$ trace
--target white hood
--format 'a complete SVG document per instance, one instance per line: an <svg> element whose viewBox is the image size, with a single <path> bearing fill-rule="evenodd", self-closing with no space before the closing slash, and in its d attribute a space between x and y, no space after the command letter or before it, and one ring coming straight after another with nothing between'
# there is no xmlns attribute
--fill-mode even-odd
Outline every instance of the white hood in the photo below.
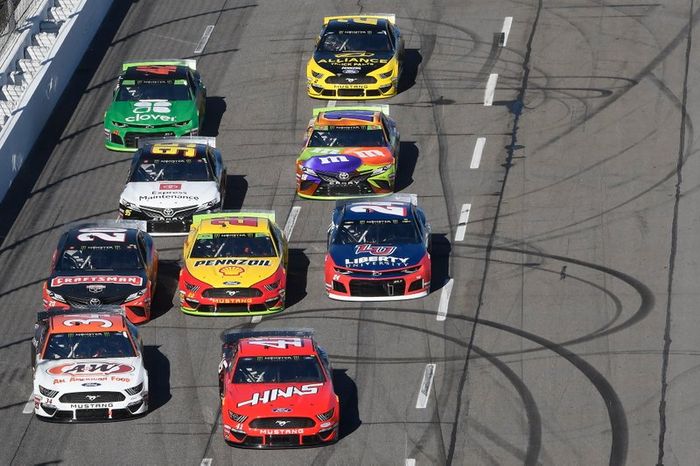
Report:
<svg viewBox="0 0 700 466"><path fill-rule="evenodd" d="M213 181L164 181L162 182L132 182L127 184L121 195L121 200L141 207L164 208L176 208L202 205L219 198L218 184Z"/></svg>
<svg viewBox="0 0 700 466"><path fill-rule="evenodd" d="M141 357L119 358L71 360L67 359L57 360L42 360L37 365L34 376L35 390L38 390L37 384L49 389L61 392L110 391L119 391L133 387L144 381L146 372Z"/></svg>

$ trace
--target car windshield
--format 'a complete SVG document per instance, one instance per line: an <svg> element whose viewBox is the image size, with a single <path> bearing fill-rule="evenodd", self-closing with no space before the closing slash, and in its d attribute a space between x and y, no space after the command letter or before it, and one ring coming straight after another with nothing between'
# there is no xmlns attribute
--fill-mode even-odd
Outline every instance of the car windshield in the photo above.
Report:
<svg viewBox="0 0 700 466"><path fill-rule="evenodd" d="M330 31L324 34L319 43L318 50L324 52L340 52L363 51L376 52L391 51L391 44L385 30L339 30L337 31Z"/></svg>
<svg viewBox="0 0 700 466"><path fill-rule="evenodd" d="M239 357L233 376L233 382L242 384L251 383L279 383L324 382L324 376L320 365L316 357L312 355L307 356L257 357Z"/></svg>
<svg viewBox="0 0 700 466"><path fill-rule="evenodd" d="M129 81L125 81L119 86L115 101L163 100L168 101L187 101L192 100L189 90L189 87L185 84L175 84L174 81Z"/></svg>
<svg viewBox="0 0 700 466"><path fill-rule="evenodd" d="M247 257L272 257L276 256L271 238L266 233L224 233L220 234L202 234L197 237L190 256L192 258Z"/></svg>
<svg viewBox="0 0 700 466"><path fill-rule="evenodd" d="M380 147L387 146L383 131L380 127L372 126L337 126L335 127L330 127L326 130L314 130L311 135L308 146L311 147Z"/></svg>
<svg viewBox="0 0 700 466"><path fill-rule="evenodd" d="M415 226L410 219L398 219L394 220L356 220L343 222L339 227L334 237L333 244L357 244L361 243L382 244L398 244L419 243L420 239Z"/></svg>
<svg viewBox="0 0 700 466"><path fill-rule="evenodd" d="M209 169L206 158L179 156L168 156L166 157L142 157L139 164L130 177L130 182L184 181L210 181L213 179Z"/></svg>
<svg viewBox="0 0 700 466"><path fill-rule="evenodd" d="M126 332L97 332L95 333L57 333L50 336L44 354L44 359L54 360L61 359L119 358L135 357L134 348Z"/></svg>
<svg viewBox="0 0 700 466"><path fill-rule="evenodd" d="M79 244L75 245L69 245L65 248L58 261L56 267L56 271L92 270L96 271L101 270L106 270L113 271L142 269L143 265L136 244Z"/></svg>

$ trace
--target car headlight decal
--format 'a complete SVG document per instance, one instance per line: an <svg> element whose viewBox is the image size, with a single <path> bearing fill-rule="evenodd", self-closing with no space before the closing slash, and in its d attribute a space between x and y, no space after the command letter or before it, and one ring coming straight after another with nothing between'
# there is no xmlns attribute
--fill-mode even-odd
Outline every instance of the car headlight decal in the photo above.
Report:
<svg viewBox="0 0 700 466"><path fill-rule="evenodd" d="M40 394L48 398L53 398L57 396L58 392L59 391L49 389L40 385L38 386Z"/></svg>

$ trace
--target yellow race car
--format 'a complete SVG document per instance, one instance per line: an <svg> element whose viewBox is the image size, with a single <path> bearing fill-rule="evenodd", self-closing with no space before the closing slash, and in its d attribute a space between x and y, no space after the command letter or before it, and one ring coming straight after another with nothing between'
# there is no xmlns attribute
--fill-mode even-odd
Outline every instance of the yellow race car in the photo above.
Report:
<svg viewBox="0 0 700 466"><path fill-rule="evenodd" d="M288 255L287 244L283 231L276 225L274 212L237 211L195 215L183 252L184 263L179 276L179 293L182 311L188 314L216 316L231 316L269 314L283 310L285 299Z"/></svg>
<svg viewBox="0 0 700 466"><path fill-rule="evenodd" d="M403 40L395 23L395 15L353 15L325 17L314 54L307 64L308 95L315 98L328 99L373 99L390 97L397 94L400 77L403 65L404 49Z"/></svg>

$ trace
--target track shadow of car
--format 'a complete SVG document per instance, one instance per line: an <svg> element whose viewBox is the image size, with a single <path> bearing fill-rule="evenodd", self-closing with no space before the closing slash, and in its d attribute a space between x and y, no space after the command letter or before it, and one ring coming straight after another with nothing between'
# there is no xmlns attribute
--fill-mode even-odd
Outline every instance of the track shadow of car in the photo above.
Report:
<svg viewBox="0 0 700 466"><path fill-rule="evenodd" d="M287 284L287 291L285 307L291 306L302 300L306 295L307 275L310 262L303 249L290 248L288 251L289 256Z"/></svg>
<svg viewBox="0 0 700 466"><path fill-rule="evenodd" d="M177 291L180 266L178 260L164 260L160 259L158 266L158 280L156 292L152 303L151 312L151 321L163 315L173 307L173 299Z"/></svg>
<svg viewBox="0 0 700 466"><path fill-rule="evenodd" d="M400 146L397 171L395 183L395 191L400 191L412 184L413 180L412 176L414 172L419 153L418 148L414 141L400 141Z"/></svg>
<svg viewBox="0 0 700 466"><path fill-rule="evenodd" d="M226 186L226 192L223 207L228 210L233 209L239 209L242 207L248 188L248 183L244 175L227 175Z"/></svg>
<svg viewBox="0 0 700 466"><path fill-rule="evenodd" d="M422 61L422 56L418 49L405 49L403 69L398 86L398 93L401 93L411 88L415 83L419 66Z"/></svg>
<svg viewBox="0 0 700 466"><path fill-rule="evenodd" d="M346 437L359 428L362 422L359 416L358 399L357 387L354 381L346 374L347 369L333 369L332 378L335 391L339 399L340 413L339 440Z"/></svg>
<svg viewBox="0 0 700 466"><path fill-rule="evenodd" d="M201 132L202 136L207 136L214 137L218 136L220 124L227 107L225 100L225 97L215 96L208 96L206 99L206 108L204 121L202 125Z"/></svg>
<svg viewBox="0 0 700 466"><path fill-rule="evenodd" d="M449 266L451 247L451 243L445 234L431 234L431 292L438 290L449 280Z"/></svg>
<svg viewBox="0 0 700 466"><path fill-rule="evenodd" d="M144 365L148 372L149 388L149 412L153 412L166 404L171 399L170 384L170 363L168 358L160 351L159 346L149 345L145 345L143 351Z"/></svg>

